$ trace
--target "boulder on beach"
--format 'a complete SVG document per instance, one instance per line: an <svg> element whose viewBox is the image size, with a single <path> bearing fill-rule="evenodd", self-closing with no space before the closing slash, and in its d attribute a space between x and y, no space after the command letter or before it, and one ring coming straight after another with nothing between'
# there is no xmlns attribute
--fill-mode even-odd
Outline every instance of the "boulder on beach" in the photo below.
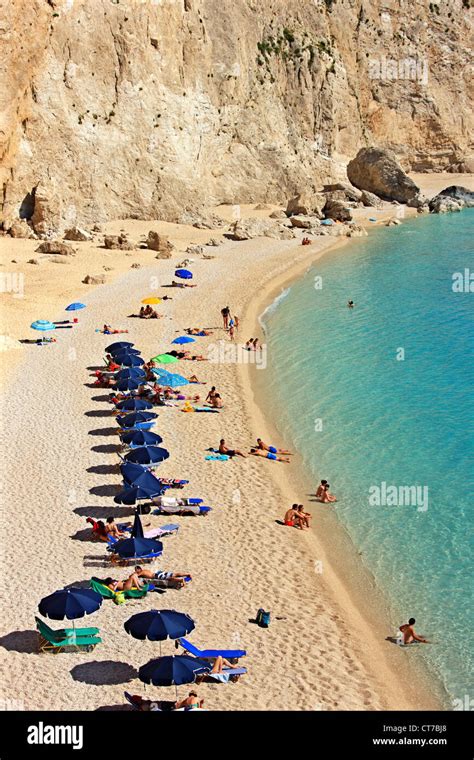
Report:
<svg viewBox="0 0 474 760"><path fill-rule="evenodd" d="M278 209L274 211L269 215L269 218L274 219L278 219L283 220L287 218L287 215L284 210L280 209Z"/></svg>
<svg viewBox="0 0 474 760"><path fill-rule="evenodd" d="M454 199L458 201L462 201L466 207L474 207L474 192L463 186L455 186L450 186L442 190L438 195L441 196L446 196Z"/></svg>
<svg viewBox="0 0 474 760"><path fill-rule="evenodd" d="M67 229L64 235L64 240L71 241L89 241L92 239L92 235L87 231L78 227L72 227Z"/></svg>
<svg viewBox="0 0 474 760"><path fill-rule="evenodd" d="M439 194L429 201L429 209L431 213L440 213L457 212L461 211L464 206L464 201L447 196Z"/></svg>
<svg viewBox="0 0 474 760"><path fill-rule="evenodd" d="M366 190L361 191L361 201L365 207L377 207L381 205L382 201L377 195Z"/></svg>
<svg viewBox="0 0 474 760"><path fill-rule="evenodd" d="M286 228L276 221L268 219L249 218L237 220L231 227L231 232L227 235L234 240L241 241L251 239L258 237L268 237L284 239L289 239L294 237L294 232Z"/></svg>
<svg viewBox="0 0 474 760"><path fill-rule="evenodd" d="M76 249L69 244L62 241L45 241L38 246L35 250L36 253L51 254L65 256L74 256L76 253Z"/></svg>
<svg viewBox="0 0 474 760"><path fill-rule="evenodd" d="M392 151L374 147L368 147L360 149L357 155L347 166L347 175L351 183L357 188L371 192L387 200L405 203L418 194L420 190L413 181L403 170Z"/></svg>
<svg viewBox="0 0 474 760"><path fill-rule="evenodd" d="M128 239L127 234L122 233L118 235L106 235L104 238L104 248L111 250L132 250L136 247L134 243Z"/></svg>
<svg viewBox="0 0 474 760"><path fill-rule="evenodd" d="M352 221L351 209L347 207L347 202L345 201L329 198L326 203L323 210L325 217L337 221L343 222Z"/></svg>
<svg viewBox="0 0 474 760"><path fill-rule="evenodd" d="M300 215L295 215L290 217L291 225L294 227L304 229L310 229L315 226L319 225L319 220L315 217Z"/></svg>
<svg viewBox="0 0 474 760"><path fill-rule="evenodd" d="M286 210L286 216L299 215L314 215L319 218L323 218L322 208L323 209L327 199L324 193L320 193L309 191L302 191L297 194L288 200Z"/></svg>
<svg viewBox="0 0 474 760"><path fill-rule="evenodd" d="M14 221L8 231L9 235L13 238L30 239L34 239L37 237L34 231L30 225L23 219L19 219Z"/></svg>
<svg viewBox="0 0 474 760"><path fill-rule="evenodd" d="M338 182L331 184L325 185L323 188L323 193L342 192L347 200L356 202L360 201L362 195L361 191L348 183Z"/></svg>
<svg viewBox="0 0 474 760"><path fill-rule="evenodd" d="M86 275L86 277L81 281L85 284L97 285L98 284L104 284L106 280L105 276L104 274L100 274L98 275Z"/></svg>
<svg viewBox="0 0 474 760"><path fill-rule="evenodd" d="M159 258L170 258L173 247L167 236L159 234L157 231L150 230L147 237L146 242L147 248L158 252L163 255Z"/></svg>

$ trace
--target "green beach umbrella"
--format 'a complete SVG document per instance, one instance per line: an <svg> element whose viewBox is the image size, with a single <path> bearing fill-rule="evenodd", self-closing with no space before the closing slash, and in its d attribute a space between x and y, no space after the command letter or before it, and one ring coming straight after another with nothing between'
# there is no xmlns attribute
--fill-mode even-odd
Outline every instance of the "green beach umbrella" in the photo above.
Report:
<svg viewBox="0 0 474 760"><path fill-rule="evenodd" d="M178 361L178 357L168 354L164 353L166 354L161 354L154 357L153 357L152 361L154 361L160 363L167 364L174 363Z"/></svg>

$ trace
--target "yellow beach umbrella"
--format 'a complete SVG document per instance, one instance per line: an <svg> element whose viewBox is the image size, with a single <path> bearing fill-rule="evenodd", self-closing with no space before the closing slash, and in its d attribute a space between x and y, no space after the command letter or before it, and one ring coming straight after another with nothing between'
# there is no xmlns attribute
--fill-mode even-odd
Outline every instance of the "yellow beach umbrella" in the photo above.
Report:
<svg viewBox="0 0 474 760"><path fill-rule="evenodd" d="M161 299L156 297L148 297L150 298L146 298L141 301L142 304L151 305L156 305L161 303Z"/></svg>

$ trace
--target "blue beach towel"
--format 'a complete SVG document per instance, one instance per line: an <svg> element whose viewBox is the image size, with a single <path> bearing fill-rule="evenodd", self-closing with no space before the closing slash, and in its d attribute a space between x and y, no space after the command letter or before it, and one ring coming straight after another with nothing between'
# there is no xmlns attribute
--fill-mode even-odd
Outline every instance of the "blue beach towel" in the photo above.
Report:
<svg viewBox="0 0 474 760"><path fill-rule="evenodd" d="M205 460L214 461L226 461L230 459L231 458L227 455L219 454L210 454L212 455L207 455L205 456Z"/></svg>

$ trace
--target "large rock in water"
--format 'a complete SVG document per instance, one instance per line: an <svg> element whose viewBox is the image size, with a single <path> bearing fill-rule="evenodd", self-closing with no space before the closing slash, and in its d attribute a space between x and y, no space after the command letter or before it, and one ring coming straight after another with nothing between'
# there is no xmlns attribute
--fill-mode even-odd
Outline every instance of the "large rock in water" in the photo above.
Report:
<svg viewBox="0 0 474 760"><path fill-rule="evenodd" d="M347 175L351 183L361 190L366 190L388 200L405 203L418 194L420 190L413 181L403 170L399 164L394 153L388 150L372 147L361 149L353 160L347 165Z"/></svg>
<svg viewBox="0 0 474 760"><path fill-rule="evenodd" d="M474 192L462 186L451 186L446 188L439 193L438 196L446 196L454 199L458 201L463 201L465 206L470 207L474 207Z"/></svg>
<svg viewBox="0 0 474 760"><path fill-rule="evenodd" d="M448 196L437 195L429 202L429 209L431 213L439 213L456 212L461 211L464 206L464 202L461 200L457 200Z"/></svg>

